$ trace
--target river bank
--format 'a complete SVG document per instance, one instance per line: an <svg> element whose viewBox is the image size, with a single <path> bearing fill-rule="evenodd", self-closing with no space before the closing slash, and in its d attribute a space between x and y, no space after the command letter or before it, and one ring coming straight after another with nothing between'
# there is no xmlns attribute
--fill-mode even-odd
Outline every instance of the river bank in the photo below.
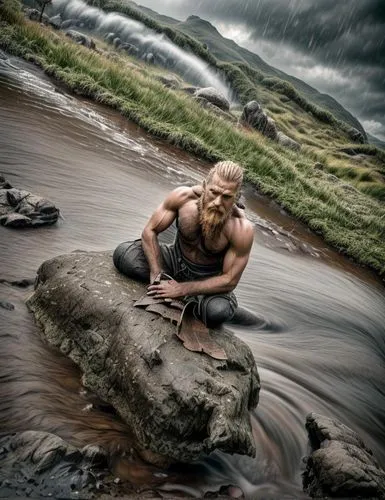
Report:
<svg viewBox="0 0 385 500"><path fill-rule="evenodd" d="M206 110L188 96L167 89L147 72L139 71L127 57L111 60L96 52L74 44L61 33L25 20L22 15L10 14L6 7L12 0L6 0L0 9L0 18L3 24L0 37L0 47L12 54L20 56L37 64L49 75L77 94L110 106L154 135L208 161L229 159L240 162L246 169L247 179L263 193L272 197L287 211L306 224L340 252L346 254L360 264L368 266L382 276L385 270L385 209L382 203L340 181L336 177L314 167L317 162L327 160L324 155L306 149L298 153L287 150L257 134L238 128Z"/></svg>

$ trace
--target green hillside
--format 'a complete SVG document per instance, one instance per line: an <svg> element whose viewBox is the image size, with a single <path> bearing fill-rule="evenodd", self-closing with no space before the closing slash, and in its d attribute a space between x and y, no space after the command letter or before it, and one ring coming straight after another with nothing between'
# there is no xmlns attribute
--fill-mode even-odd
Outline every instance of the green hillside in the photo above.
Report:
<svg viewBox="0 0 385 500"><path fill-rule="evenodd" d="M229 62L239 62L248 64L254 69L259 71L267 75L276 77L290 83L310 101L317 105L327 109L334 114L335 117L349 124L360 131L365 134L363 127L357 119L332 97L326 94L321 93L298 78L289 75L269 65L257 55L246 49L239 46L232 40L223 37L209 22L202 19L197 16L189 16L184 23L169 17L161 15L151 9L138 5L134 2L128 1L131 6L139 10L148 16L163 24L177 29L186 34L195 38L202 43L206 44L211 54L220 61Z"/></svg>

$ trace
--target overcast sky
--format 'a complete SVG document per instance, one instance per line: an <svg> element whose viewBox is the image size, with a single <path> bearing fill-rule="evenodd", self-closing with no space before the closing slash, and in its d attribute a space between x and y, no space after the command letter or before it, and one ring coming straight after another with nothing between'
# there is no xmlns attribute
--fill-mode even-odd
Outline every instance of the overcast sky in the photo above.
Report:
<svg viewBox="0 0 385 500"><path fill-rule="evenodd" d="M385 0L194 0L135 0L140 4L177 19L184 20L192 13L211 22L223 36L232 39L242 46L254 52L271 65L308 83L321 92L331 95L358 118L368 132L385 141Z"/></svg>

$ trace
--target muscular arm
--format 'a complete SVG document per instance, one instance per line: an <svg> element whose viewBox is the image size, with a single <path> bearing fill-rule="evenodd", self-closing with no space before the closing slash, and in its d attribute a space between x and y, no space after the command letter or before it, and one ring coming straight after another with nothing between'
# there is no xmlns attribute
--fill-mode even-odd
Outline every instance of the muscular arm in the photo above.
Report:
<svg viewBox="0 0 385 500"><path fill-rule="evenodd" d="M191 193L191 188L182 187L176 189L170 193L167 197L151 216L144 229L141 236L142 242L142 247L150 267L150 282L152 283L155 278L162 270L162 262L160 249L157 235L169 227L176 217L178 210L189 197Z"/></svg>
<svg viewBox="0 0 385 500"><path fill-rule="evenodd" d="M225 256L223 266L223 272L220 276L216 276L202 280L183 282L178 283L174 281L164 285L154 285L149 287L150 294L162 298L171 298L182 297L188 295L213 294L217 294L230 292L236 287L247 264L249 257L253 241L254 231L252 224L246 219L241 219L236 221L236 225L230 243L230 247Z"/></svg>

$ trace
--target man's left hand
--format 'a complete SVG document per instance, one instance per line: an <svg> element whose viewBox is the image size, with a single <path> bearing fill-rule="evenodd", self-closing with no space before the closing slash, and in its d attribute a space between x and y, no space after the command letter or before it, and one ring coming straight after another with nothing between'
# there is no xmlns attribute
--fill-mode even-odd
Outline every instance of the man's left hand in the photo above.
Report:
<svg viewBox="0 0 385 500"><path fill-rule="evenodd" d="M183 290L183 284L178 282L174 280L163 280L158 284L153 284L148 286L148 290L147 295L151 296L157 299L176 299L184 296L185 294Z"/></svg>

